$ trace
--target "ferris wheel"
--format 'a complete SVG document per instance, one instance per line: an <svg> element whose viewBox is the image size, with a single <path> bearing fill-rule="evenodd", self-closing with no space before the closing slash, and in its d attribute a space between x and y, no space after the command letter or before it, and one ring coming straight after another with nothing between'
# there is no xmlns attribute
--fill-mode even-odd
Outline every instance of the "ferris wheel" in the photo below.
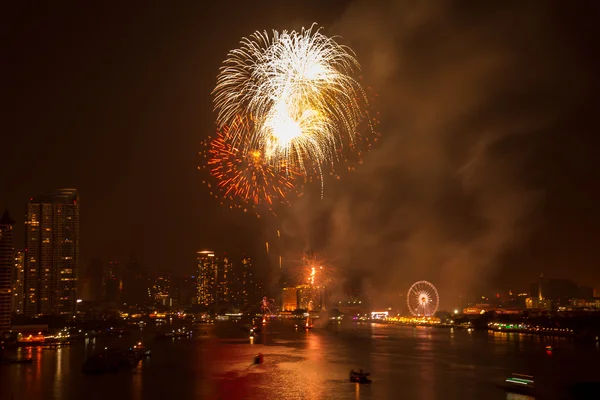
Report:
<svg viewBox="0 0 600 400"><path fill-rule="evenodd" d="M407 303L410 313L414 316L433 316L437 310L439 305L439 296L437 290L434 285L427 281L418 281L411 286L407 295Z"/></svg>

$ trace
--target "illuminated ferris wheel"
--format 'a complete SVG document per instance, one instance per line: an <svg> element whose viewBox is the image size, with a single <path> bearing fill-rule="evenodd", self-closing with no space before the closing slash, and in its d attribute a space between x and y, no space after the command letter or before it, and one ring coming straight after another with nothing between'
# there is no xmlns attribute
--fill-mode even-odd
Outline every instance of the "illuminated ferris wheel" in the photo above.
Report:
<svg viewBox="0 0 600 400"><path fill-rule="evenodd" d="M439 305L439 296L437 290L434 285L427 281L418 281L411 286L407 295L407 303L410 313L414 316L433 316L437 310Z"/></svg>

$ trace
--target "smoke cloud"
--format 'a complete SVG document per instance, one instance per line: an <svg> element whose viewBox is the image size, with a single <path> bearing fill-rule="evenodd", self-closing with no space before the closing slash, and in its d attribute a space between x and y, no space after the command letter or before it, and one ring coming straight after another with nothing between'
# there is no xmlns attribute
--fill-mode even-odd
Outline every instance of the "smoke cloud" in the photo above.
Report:
<svg viewBox="0 0 600 400"><path fill-rule="evenodd" d="M558 109L568 106L568 88L555 81L556 74L563 74L566 67L554 58L552 32L547 14L540 3L491 4L486 2L410 1L368 1L352 3L341 19L324 33L341 35L340 41L354 49L362 65L365 79L380 96L373 106L381 115L380 142L365 158L362 166L338 181L326 179L324 198L308 193L294 204L283 225L283 232L299 250L327 248L347 277L366 276L371 290L400 300L412 282L424 279L436 284L443 308L459 305L459 297L484 285L493 286L492 279L501 273L505 256L515 249L525 245L539 218L537 209L543 195L531 166L536 156L537 142L555 121Z"/></svg>

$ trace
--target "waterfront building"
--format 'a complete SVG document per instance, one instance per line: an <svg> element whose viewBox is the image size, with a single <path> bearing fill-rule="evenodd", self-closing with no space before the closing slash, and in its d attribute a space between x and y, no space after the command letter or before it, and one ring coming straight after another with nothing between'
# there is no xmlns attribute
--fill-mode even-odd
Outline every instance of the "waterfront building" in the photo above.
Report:
<svg viewBox="0 0 600 400"><path fill-rule="evenodd" d="M76 189L60 189L41 196L31 198L27 205L26 226L26 245L24 301L24 311L27 316L48 315L75 315L76 309L79 263L79 197Z"/></svg>
<svg viewBox="0 0 600 400"><path fill-rule="evenodd" d="M12 279L14 266L13 241L13 228L14 222L6 210L0 219L0 332L10 329L11 322L12 302Z"/></svg>

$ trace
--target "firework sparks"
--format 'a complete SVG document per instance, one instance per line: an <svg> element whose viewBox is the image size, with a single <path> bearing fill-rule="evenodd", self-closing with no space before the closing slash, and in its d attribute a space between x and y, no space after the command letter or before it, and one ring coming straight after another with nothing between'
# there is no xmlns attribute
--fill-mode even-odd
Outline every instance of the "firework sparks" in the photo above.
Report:
<svg viewBox="0 0 600 400"><path fill-rule="evenodd" d="M208 160L206 164L212 176L216 179L218 188L226 199L239 200L243 204L255 206L261 204L272 205L275 201L284 202L287 193L295 189L294 182L295 178L298 174L288 167L277 170L264 161L264 153L257 149L245 152L233 146L230 134L231 130L249 132L252 128L250 122L246 119L237 118L231 127L226 126L218 132L216 137L209 142L207 148L207 156Z"/></svg>
<svg viewBox="0 0 600 400"><path fill-rule="evenodd" d="M290 168L297 170L308 176L315 171L320 175L323 167L338 159L339 149L354 142L356 128L364 116L364 106L368 101L360 85L351 75L360 67L351 49L337 43L335 39L323 35L314 25L309 29L303 29L299 32L273 32L272 38L266 33L258 32L242 40L241 47L230 52L219 74L214 92L219 127L230 126L230 139L234 148L239 148L239 157L244 158L248 153L259 151L263 162L275 170ZM254 115L255 127L249 137L247 131L233 123L239 115Z"/></svg>
<svg viewBox="0 0 600 400"><path fill-rule="evenodd" d="M316 269L313 265L313 267L311 267L311 271L309 276L308 281L311 286L314 286L315 284Z"/></svg>

